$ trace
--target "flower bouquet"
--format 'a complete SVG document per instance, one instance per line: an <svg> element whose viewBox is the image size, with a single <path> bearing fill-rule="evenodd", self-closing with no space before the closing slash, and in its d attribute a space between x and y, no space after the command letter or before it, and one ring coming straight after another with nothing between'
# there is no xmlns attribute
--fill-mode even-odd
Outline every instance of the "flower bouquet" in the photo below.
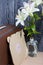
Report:
<svg viewBox="0 0 43 65"><path fill-rule="evenodd" d="M39 15L36 13L40 11L41 10L37 7L41 4L43 4L43 1L41 0L31 0L27 2L23 2L23 7L20 7L18 10L18 15L17 13L15 20L16 18L16 25L17 27L19 23L23 26L25 27L23 29L27 31L28 32L27 36L29 36L31 41L32 41L32 42L31 46L32 44L34 47L34 49L35 51L31 53L33 53L37 54L36 45L36 41L33 45L34 40L33 37L34 34L39 34L39 32L37 32L35 22L40 19ZM26 26L25 24L25 20L27 23L28 24L30 25ZM27 17L29 17L28 21L27 18ZM29 40L29 42L30 42L30 41ZM29 43L28 44L29 46ZM34 45L35 45L36 46L34 46Z"/></svg>

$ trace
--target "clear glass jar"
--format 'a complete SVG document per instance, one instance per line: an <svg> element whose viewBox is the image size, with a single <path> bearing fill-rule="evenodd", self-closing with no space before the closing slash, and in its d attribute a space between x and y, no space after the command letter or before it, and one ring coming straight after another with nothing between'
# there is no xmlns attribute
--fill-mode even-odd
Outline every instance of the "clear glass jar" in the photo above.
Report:
<svg viewBox="0 0 43 65"><path fill-rule="evenodd" d="M30 41L27 42L28 51L28 55L32 56L36 56L37 54L37 49L38 51L37 46L37 42L38 44L37 40L34 40L34 38L30 38Z"/></svg>

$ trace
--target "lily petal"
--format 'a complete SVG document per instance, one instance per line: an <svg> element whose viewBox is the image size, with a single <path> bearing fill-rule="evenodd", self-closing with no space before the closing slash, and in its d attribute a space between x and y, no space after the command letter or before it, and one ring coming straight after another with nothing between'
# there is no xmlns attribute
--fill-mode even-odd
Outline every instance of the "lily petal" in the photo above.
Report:
<svg viewBox="0 0 43 65"><path fill-rule="evenodd" d="M38 8L34 8L33 12L40 11Z"/></svg>
<svg viewBox="0 0 43 65"><path fill-rule="evenodd" d="M20 18L19 17L17 14L15 18L16 20Z"/></svg>
<svg viewBox="0 0 43 65"><path fill-rule="evenodd" d="M20 23L19 19L17 22L16 20L16 26Z"/></svg>
<svg viewBox="0 0 43 65"><path fill-rule="evenodd" d="M23 3L23 4L25 8L29 7L28 3L24 2Z"/></svg>
<svg viewBox="0 0 43 65"><path fill-rule="evenodd" d="M24 22L22 20L21 25L25 26L24 25Z"/></svg>
<svg viewBox="0 0 43 65"><path fill-rule="evenodd" d="M43 1L41 0L30 0L36 3L34 4L38 5L37 6L41 4Z"/></svg>
<svg viewBox="0 0 43 65"><path fill-rule="evenodd" d="M24 9L21 10L23 11L21 12L26 13L26 10Z"/></svg>
<svg viewBox="0 0 43 65"><path fill-rule="evenodd" d="M18 16L20 14L20 10L18 8Z"/></svg>

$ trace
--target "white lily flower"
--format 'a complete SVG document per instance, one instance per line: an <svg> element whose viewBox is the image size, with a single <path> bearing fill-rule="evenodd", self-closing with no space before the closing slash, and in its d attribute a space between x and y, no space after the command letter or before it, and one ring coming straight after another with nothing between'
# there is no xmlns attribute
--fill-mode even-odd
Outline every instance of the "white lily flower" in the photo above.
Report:
<svg viewBox="0 0 43 65"><path fill-rule="evenodd" d="M33 12L39 11L39 9L37 8L35 8L35 3L34 2L30 3L23 2L25 3L23 3L24 7L22 8L22 12L26 14L28 17L28 15L32 15L33 17Z"/></svg>
<svg viewBox="0 0 43 65"><path fill-rule="evenodd" d="M42 2L43 4L43 1L41 0L30 0L36 3L34 4L38 5L37 6L41 4Z"/></svg>
<svg viewBox="0 0 43 65"><path fill-rule="evenodd" d="M16 19L17 21L16 22L16 27L19 23L24 26L24 20L26 19L26 15L19 10L18 11L18 15L16 15Z"/></svg>
<svg viewBox="0 0 43 65"><path fill-rule="evenodd" d="M16 22L16 27L19 23L24 26L24 21L18 20Z"/></svg>

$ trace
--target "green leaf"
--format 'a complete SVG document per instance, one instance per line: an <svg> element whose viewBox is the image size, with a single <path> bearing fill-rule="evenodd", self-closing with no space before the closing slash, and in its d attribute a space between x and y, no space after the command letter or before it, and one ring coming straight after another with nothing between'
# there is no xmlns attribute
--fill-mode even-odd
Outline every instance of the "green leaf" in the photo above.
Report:
<svg viewBox="0 0 43 65"><path fill-rule="evenodd" d="M26 27L24 27L24 30L26 30Z"/></svg>
<svg viewBox="0 0 43 65"><path fill-rule="evenodd" d="M34 23L32 26L31 24L31 28L33 32L36 30L36 27Z"/></svg>
<svg viewBox="0 0 43 65"><path fill-rule="evenodd" d="M28 32L27 36L32 36L32 31L31 30L29 31Z"/></svg>
<svg viewBox="0 0 43 65"><path fill-rule="evenodd" d="M23 29L28 31L30 28L30 26L26 27L28 26L24 27L25 28Z"/></svg>
<svg viewBox="0 0 43 65"><path fill-rule="evenodd" d="M35 20L39 20L41 18L38 16L39 15L35 13L34 16Z"/></svg>
<svg viewBox="0 0 43 65"><path fill-rule="evenodd" d="M36 34L40 34L41 33L36 31L36 30L32 33Z"/></svg>
<svg viewBox="0 0 43 65"><path fill-rule="evenodd" d="M33 34L29 33L28 32L27 36L31 35L30 36Z"/></svg>

